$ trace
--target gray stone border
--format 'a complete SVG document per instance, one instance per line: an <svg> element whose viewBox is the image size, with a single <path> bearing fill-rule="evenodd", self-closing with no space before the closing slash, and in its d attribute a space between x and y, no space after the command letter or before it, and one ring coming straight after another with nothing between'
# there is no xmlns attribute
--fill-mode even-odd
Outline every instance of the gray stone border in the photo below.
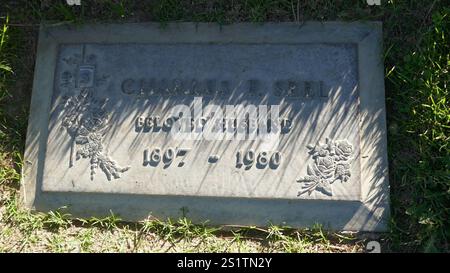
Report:
<svg viewBox="0 0 450 273"><path fill-rule="evenodd" d="M319 222L329 229L338 230L367 231L386 231L389 217L389 193L383 65L382 60L382 27L380 22L356 22L352 23L334 22L308 22L303 24L291 23L270 23L260 24L244 23L222 26L206 23L172 23L163 27L158 23L142 23L85 25L81 26L41 26L40 31L28 128L21 189L22 201L26 207L41 211L52 210L68 205L70 214L79 217L108 215L111 210L126 220L139 220L145 218L150 214L159 218L178 217L184 214L195 222L203 222L208 219L210 224L233 224L265 226L269 223L289 225L295 227L306 227ZM48 130L49 112L51 102L58 45L62 43L135 43L270 43L356 43L358 48L358 68L361 122L361 201L282 200L175 196L148 196L142 195L63 192L42 192L41 187Z"/></svg>

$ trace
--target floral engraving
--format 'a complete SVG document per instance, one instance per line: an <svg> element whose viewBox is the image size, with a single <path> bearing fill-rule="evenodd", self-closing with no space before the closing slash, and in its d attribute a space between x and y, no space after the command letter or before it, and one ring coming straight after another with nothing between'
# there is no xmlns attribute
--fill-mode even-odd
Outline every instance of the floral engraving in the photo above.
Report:
<svg viewBox="0 0 450 273"><path fill-rule="evenodd" d="M98 167L105 173L108 180L119 178L121 174L127 171L130 167L120 168L105 152L102 142L105 132L108 127L108 116L104 108L106 100L99 100L94 98L91 89L87 88L83 88L78 95L64 97L62 102L63 108L62 123L62 127L66 129L68 133L72 138L72 145L69 166L73 167L73 154L76 149L75 157L77 161L81 158L86 158L90 159L90 177L92 181Z"/></svg>
<svg viewBox="0 0 450 273"><path fill-rule="evenodd" d="M353 150L353 146L346 140L340 140L334 141L327 138L325 145L318 142L314 145L308 145L309 152L312 156L314 163L307 166L307 175L298 179L297 182L301 183L302 187L298 194L298 196L308 193L309 195L316 190L330 196L332 196L331 184L337 181L343 182L347 182L351 175L350 169Z"/></svg>

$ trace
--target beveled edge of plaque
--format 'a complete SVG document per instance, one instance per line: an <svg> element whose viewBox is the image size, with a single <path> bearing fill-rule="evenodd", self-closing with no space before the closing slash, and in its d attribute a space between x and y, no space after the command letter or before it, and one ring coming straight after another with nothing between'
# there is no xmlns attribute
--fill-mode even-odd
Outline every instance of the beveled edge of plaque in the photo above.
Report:
<svg viewBox="0 0 450 273"><path fill-rule="evenodd" d="M111 210L120 215L125 220L141 220L151 215L162 218L169 217L181 217L185 213L184 208L188 207L188 216L195 222L203 222L208 219L210 224L238 224L264 226L270 223L289 225L295 227L307 227L319 222L331 230L374 231L387 231L390 216L385 102L384 97L384 70L382 60L382 22L307 22L302 24L294 23L267 23L261 24L243 23L221 26L211 23L170 23L162 28L160 23L101 24L76 26L70 25L41 25L37 50L34 79L21 184L21 200L26 207L37 210L53 210L68 205L72 215L82 217L97 215L108 215ZM259 43L284 44L307 43L356 43L358 50L358 74L360 94L361 174L361 201L287 200L195 197L177 196L152 196L120 194L111 195L95 193L57 192L48 193L41 190L48 131L48 126L58 48L60 43Z"/></svg>

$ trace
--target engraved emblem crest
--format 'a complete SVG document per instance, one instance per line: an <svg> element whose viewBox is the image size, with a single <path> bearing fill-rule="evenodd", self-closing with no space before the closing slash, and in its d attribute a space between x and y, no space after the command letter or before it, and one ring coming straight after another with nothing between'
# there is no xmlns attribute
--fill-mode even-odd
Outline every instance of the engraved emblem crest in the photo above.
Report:
<svg viewBox="0 0 450 273"><path fill-rule="evenodd" d="M307 192L310 196L313 191L318 191L329 196L332 196L332 190L331 186L335 181L347 182L351 175L351 162L353 154L353 146L346 140L340 140L334 141L327 138L325 145L318 142L314 145L308 145L309 153L315 161L307 166L307 175L299 178L297 182L301 183L302 187L298 194L299 197Z"/></svg>

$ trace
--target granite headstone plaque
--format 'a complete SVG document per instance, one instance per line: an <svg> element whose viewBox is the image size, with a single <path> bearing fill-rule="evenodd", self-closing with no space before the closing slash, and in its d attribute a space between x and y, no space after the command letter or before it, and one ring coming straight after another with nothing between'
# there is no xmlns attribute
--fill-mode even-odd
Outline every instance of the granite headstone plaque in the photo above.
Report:
<svg viewBox="0 0 450 273"><path fill-rule="evenodd" d="M158 24L135 24L41 27L39 40L25 157L23 183L23 198L26 205L38 210L49 210L65 206L76 216L104 215L112 211L124 219L137 220L152 216L160 218L186 216L197 222L209 220L211 224L233 224L266 225L270 223L298 226L310 226L318 222L331 229L384 231L388 214L388 193L383 70L381 55L381 25L377 23L311 23L301 25L290 23L257 25L241 24L222 26L207 24L179 23L162 27Z"/></svg>

